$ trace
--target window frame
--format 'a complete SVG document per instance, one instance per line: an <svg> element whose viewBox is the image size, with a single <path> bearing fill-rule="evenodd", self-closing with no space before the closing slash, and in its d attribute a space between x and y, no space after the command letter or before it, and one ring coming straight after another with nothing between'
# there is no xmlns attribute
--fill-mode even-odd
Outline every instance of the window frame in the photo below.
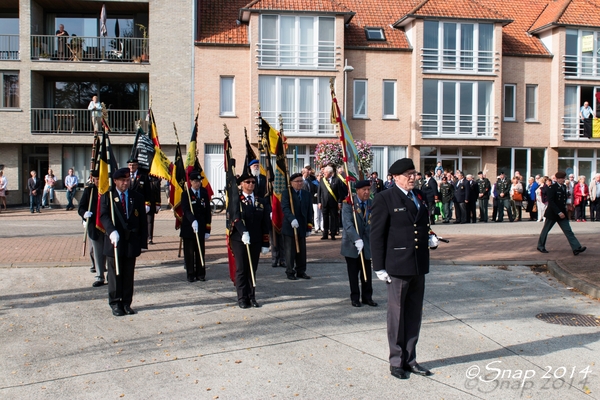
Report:
<svg viewBox="0 0 600 400"><path fill-rule="evenodd" d="M0 70L0 82L2 90L2 94L0 97L0 109L7 110L19 110L21 105L20 102L20 71ZM8 96L5 92L5 76L17 76L17 91L16 98L19 103L15 106L9 106L5 105L5 98Z"/></svg>
<svg viewBox="0 0 600 400"><path fill-rule="evenodd" d="M364 28L366 39L369 41L386 41L386 38L384 30L382 27L366 27ZM373 33L379 37L371 37Z"/></svg>
<svg viewBox="0 0 600 400"><path fill-rule="evenodd" d="M353 79L353 94L352 92L353 99L353 118L358 119L368 119L368 79ZM356 98L357 92L357 84L364 84L364 113L357 113L357 96Z"/></svg>
<svg viewBox="0 0 600 400"><path fill-rule="evenodd" d="M236 117L235 102L235 76L224 76L220 76L220 82L219 93L220 97L219 106L219 115L222 117ZM231 99L231 110L224 110L224 82L229 82L227 81L231 81L231 85L230 89L231 91L230 95Z"/></svg>
<svg viewBox="0 0 600 400"><path fill-rule="evenodd" d="M382 83L382 119L397 119L397 80L389 79L384 79ZM386 114L386 84L391 84L392 88L393 100L392 98L393 106L393 114Z"/></svg>
<svg viewBox="0 0 600 400"><path fill-rule="evenodd" d="M515 122L517 121L516 116L516 105L517 99L516 95L517 91L517 84L504 84L503 97L503 121ZM512 117L507 115L507 110L506 108L507 104L506 102L508 98L507 93L507 88L512 88Z"/></svg>
<svg viewBox="0 0 600 400"><path fill-rule="evenodd" d="M537 84L525 84L525 122L539 122L538 115L538 109L539 89ZM532 102L529 96L529 89L534 89L534 98ZM534 116L529 118L529 110L533 105L533 110Z"/></svg>

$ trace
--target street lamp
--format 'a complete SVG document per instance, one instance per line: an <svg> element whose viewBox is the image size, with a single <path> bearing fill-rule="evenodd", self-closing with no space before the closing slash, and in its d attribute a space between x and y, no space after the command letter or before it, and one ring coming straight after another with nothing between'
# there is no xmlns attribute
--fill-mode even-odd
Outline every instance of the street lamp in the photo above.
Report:
<svg viewBox="0 0 600 400"><path fill-rule="evenodd" d="M347 107L347 76L348 72L351 72L355 69L351 66L347 64L347 59L345 59L345 65L343 70L344 74L344 115L346 119L347 117L347 113L346 115Z"/></svg>

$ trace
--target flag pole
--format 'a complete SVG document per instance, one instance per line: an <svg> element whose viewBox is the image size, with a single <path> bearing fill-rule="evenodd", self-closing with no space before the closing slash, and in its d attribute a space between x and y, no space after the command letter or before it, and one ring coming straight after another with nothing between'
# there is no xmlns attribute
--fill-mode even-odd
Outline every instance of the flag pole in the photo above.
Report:
<svg viewBox="0 0 600 400"><path fill-rule="evenodd" d="M290 202L290 206L292 214L295 217L293 197L291 191L291 184L289 178L289 168L287 168L287 157L285 153L285 147L283 156L285 157L286 167L287 172L286 179L286 185ZM297 228L293 228L295 240L296 252L300 254L300 249L298 235ZM280 113L279 117L280 129L280 133L282 137L282 146L283 144L283 128L284 128L282 115Z"/></svg>
<svg viewBox="0 0 600 400"><path fill-rule="evenodd" d="M267 167L267 192L271 206L271 210L273 207L273 201L272 196L274 196L273 184L272 180L273 178L271 175L272 167L271 163L270 142L269 140L265 139L265 134L263 130L262 123L263 121L260 109L260 104L259 102L257 114L259 121L258 123L259 127L260 136L259 147L258 145L259 152L263 150L265 154L265 159ZM277 235L273 233L272 238L273 242L272 244L273 248L277 248ZM272 217L271 219L272 231L275 231L275 227ZM265 147L265 140L268 143Z"/></svg>
<svg viewBox="0 0 600 400"><path fill-rule="evenodd" d="M198 232L194 232L195 234L197 244L199 252L201 264L204 268L205 264L199 239ZM189 191L189 187L187 183L187 176L185 186L191 212L193 216L194 214L193 208L192 206L190 193ZM174 121L173 125L178 147L180 147L180 145L177 131L176 126Z"/></svg>
<svg viewBox="0 0 600 400"><path fill-rule="evenodd" d="M92 147L92 151L90 163L90 180L92 177L92 172L95 168L96 164L96 146L98 138L98 134L95 130L94 135L94 139ZM85 256L86 252L87 238L87 228L89 221L89 217L85 218L85 222L83 238L82 252L82 256ZM90 190L90 197L88 206L87 211L90 211L92 204L92 198L93 190Z"/></svg>

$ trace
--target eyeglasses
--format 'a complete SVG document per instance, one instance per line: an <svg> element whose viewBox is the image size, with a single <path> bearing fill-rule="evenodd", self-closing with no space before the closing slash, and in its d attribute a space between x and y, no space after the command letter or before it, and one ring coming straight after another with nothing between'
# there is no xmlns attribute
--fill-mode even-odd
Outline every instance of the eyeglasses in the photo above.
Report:
<svg viewBox="0 0 600 400"><path fill-rule="evenodd" d="M406 177L416 176L417 174L416 170L411 172L405 172L401 174Z"/></svg>
<svg viewBox="0 0 600 400"><path fill-rule="evenodd" d="M247 180L242 182L245 182L243 183L249 184L253 184L257 183L253 180Z"/></svg>
<svg viewBox="0 0 600 400"><path fill-rule="evenodd" d="M303 182L303 180L293 180L292 183L299 183Z"/></svg>

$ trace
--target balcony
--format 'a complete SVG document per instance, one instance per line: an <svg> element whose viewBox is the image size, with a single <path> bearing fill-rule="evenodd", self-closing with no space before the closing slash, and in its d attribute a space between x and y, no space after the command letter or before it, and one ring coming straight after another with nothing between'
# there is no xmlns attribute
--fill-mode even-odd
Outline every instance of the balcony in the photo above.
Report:
<svg viewBox="0 0 600 400"><path fill-rule="evenodd" d="M281 114L284 126L283 127L284 135L291 137L297 136L330 137L335 135L334 125L331 122L330 112L278 112L261 110L261 115L274 127L279 127L278 116Z"/></svg>
<svg viewBox="0 0 600 400"><path fill-rule="evenodd" d="M478 51L454 50L430 48L423 48L421 54L421 66L425 72L454 73L493 73L493 51Z"/></svg>
<svg viewBox="0 0 600 400"><path fill-rule="evenodd" d="M4 34L0 36L0 60L20 60L19 41L19 35L14 35Z"/></svg>
<svg viewBox="0 0 600 400"><path fill-rule="evenodd" d="M97 62L147 62L149 58L148 38L141 38L125 37L121 38L113 37L95 37L73 36L61 38L51 35L33 35L31 38L31 59L43 61L69 61L78 62L82 61Z"/></svg>
<svg viewBox="0 0 600 400"><path fill-rule="evenodd" d="M487 139L492 138L498 129L497 124L493 120L498 118L488 115L467 115L445 114L441 115L433 114L421 114L420 129L423 138L465 139Z"/></svg>
<svg viewBox="0 0 600 400"><path fill-rule="evenodd" d="M279 68L284 69L288 68L299 69L319 69L328 70L335 69L336 60L334 42L321 42L317 45L280 44L276 41L264 41L257 44L256 54L257 62L260 68Z"/></svg>
<svg viewBox="0 0 600 400"><path fill-rule="evenodd" d="M589 78L593 78L597 79L600 78L600 54L593 55L591 52L584 55L567 55L563 56L563 71L566 77Z"/></svg>
<svg viewBox="0 0 600 400"><path fill-rule="evenodd" d="M91 111L84 109L50 108L33 108L31 111L31 132L35 134L93 134L93 126L91 116ZM147 130L146 121L148 110L113 110L109 109L107 122L113 133L126 134L135 135L137 128L137 121L141 120L143 130Z"/></svg>
<svg viewBox="0 0 600 400"><path fill-rule="evenodd" d="M562 133L563 139L571 141L580 141L589 142L590 140L599 141L600 138L592 138L592 139L584 137L583 125L584 124L580 122L579 117L562 117Z"/></svg>

